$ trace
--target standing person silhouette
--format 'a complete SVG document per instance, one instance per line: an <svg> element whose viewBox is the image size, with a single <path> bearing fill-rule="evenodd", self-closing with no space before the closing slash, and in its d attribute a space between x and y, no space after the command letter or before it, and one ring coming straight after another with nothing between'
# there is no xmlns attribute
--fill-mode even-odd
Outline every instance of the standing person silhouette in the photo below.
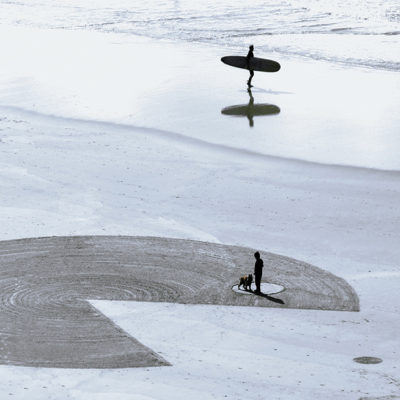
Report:
<svg viewBox="0 0 400 400"><path fill-rule="evenodd" d="M248 68L249 68L249 64L250 59L253 58L254 58L254 52L253 54L254 46L250 44L249 49L247 56L246 56ZM254 75L254 71L250 69L249 69L250 73L250 76L248 80L247 84L249 88L252 87L251 82Z"/></svg>
<svg viewBox="0 0 400 400"><path fill-rule="evenodd" d="M261 281L263 265L263 261L260 256L260 254L258 251L254 253L254 256L256 259L254 271L255 279L256 289L255 293L261 294Z"/></svg>

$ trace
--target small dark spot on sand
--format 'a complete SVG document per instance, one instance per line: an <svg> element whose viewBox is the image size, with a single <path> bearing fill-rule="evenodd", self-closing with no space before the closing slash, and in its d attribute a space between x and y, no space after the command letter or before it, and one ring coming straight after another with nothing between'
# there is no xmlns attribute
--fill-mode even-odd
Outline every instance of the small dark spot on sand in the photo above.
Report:
<svg viewBox="0 0 400 400"><path fill-rule="evenodd" d="M382 362L383 360L377 357L361 356L363 357L358 357L353 359L355 362L363 364L377 364Z"/></svg>

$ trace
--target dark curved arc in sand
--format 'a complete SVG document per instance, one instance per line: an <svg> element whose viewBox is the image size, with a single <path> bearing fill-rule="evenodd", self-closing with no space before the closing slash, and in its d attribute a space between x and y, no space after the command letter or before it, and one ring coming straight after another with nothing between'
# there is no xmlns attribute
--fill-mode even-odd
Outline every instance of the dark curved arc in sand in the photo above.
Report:
<svg viewBox="0 0 400 400"><path fill-rule="evenodd" d="M243 273L252 271L254 249L185 240L145 237L88 236L84 237L57 237L26 239L0 242L0 364L47 367L90 368L113 368L159 366L169 365L167 361L123 331L90 304L87 300L122 300L251 306L305 308L333 310L358 311L359 306L357 294L344 280L313 266L299 261L269 253L262 253L265 265L264 280L275 282L285 287L285 291L276 295L285 305L277 304L258 296L241 296L231 291L231 287Z"/></svg>

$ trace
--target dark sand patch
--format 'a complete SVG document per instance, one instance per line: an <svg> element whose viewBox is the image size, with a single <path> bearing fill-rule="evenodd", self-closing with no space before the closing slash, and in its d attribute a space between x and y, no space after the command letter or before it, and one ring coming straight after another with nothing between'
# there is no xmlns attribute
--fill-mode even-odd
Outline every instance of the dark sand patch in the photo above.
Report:
<svg viewBox="0 0 400 400"><path fill-rule="evenodd" d="M93 307L87 300L121 300L167 302L190 304L209 304L355 311L359 310L358 296L344 280L318 268L296 260L274 254L263 252L265 281L272 281L285 287L285 291L276 295L284 305L259 296L241 296L231 290L232 286L244 272L253 269L253 249L194 241L147 237L124 237L94 236L90 237L57 237L26 239L0 242L0 364L46 367L89 368L112 368L158 366L168 365L167 361L131 337Z"/></svg>
<svg viewBox="0 0 400 400"><path fill-rule="evenodd" d="M353 361L354 361L361 364L378 364L382 362L383 360L380 358L376 357L362 356L363 357L358 357L353 359Z"/></svg>

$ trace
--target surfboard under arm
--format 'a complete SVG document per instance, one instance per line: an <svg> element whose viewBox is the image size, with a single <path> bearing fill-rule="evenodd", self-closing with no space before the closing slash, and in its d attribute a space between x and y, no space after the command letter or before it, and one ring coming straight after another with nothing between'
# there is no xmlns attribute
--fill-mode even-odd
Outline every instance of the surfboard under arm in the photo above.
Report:
<svg viewBox="0 0 400 400"><path fill-rule="evenodd" d="M275 61L261 58L253 57L248 61L246 57L242 56L226 56L221 58L221 61L226 64L235 67L249 70L265 72L276 72L280 70L280 64Z"/></svg>

